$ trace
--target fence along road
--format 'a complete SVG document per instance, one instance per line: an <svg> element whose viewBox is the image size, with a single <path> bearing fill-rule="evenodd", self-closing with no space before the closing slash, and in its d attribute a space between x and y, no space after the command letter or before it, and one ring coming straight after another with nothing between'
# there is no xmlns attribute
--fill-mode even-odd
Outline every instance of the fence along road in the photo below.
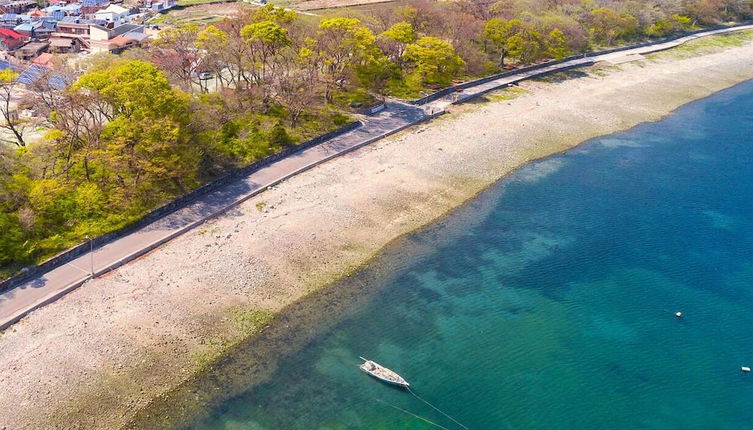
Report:
<svg viewBox="0 0 753 430"><path fill-rule="evenodd" d="M118 267L149 251L272 186L286 179L335 157L373 142L398 131L442 113L448 105L462 102L516 82L601 61L621 62L625 58L669 49L691 40L706 36L753 28L752 24L698 33L666 42L598 55L591 55L491 80L482 80L477 84L469 83L461 90L425 104L420 107L400 102L388 102L385 110L362 120L362 126L317 145L274 162L195 200L191 203L129 234L114 240L73 260L0 294L0 330L5 329L32 311L56 300L93 277Z"/></svg>

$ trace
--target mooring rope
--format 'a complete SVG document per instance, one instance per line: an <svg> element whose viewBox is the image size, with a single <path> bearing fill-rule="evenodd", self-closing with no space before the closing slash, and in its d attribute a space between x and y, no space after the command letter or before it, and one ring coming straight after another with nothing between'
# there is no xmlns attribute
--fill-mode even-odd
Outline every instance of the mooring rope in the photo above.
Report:
<svg viewBox="0 0 753 430"><path fill-rule="evenodd" d="M415 397L435 410L443 415L463 428L467 430L468 430L468 427L458 421L438 408L419 396L408 387L405 388Z"/></svg>
<svg viewBox="0 0 753 430"><path fill-rule="evenodd" d="M386 402L380 399L376 399L377 401L393 408L397 410L412 416L429 424L438 428L445 430L451 430L441 425L436 423L435 423L425 418L406 410L392 404Z"/></svg>

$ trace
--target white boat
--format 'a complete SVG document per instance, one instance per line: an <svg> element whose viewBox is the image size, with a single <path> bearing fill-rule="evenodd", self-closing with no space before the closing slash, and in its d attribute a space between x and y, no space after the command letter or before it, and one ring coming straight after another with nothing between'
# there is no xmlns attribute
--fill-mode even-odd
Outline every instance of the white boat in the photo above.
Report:
<svg viewBox="0 0 753 430"><path fill-rule="evenodd" d="M364 362L358 367L363 371L379 380L389 384L407 388L410 385L405 379L395 372L373 361L360 357Z"/></svg>

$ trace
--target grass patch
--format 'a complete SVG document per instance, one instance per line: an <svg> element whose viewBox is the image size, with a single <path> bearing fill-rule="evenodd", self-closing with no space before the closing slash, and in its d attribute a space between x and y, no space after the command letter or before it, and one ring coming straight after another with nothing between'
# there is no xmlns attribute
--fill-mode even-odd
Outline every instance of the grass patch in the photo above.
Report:
<svg viewBox="0 0 753 430"><path fill-rule="evenodd" d="M211 128L198 136L208 145L214 146L219 152L226 155L238 166L243 166L289 147L294 146L335 130L352 121L350 116L335 107L329 106L312 107L301 114L296 126L292 127L289 120L289 114L283 106L274 105L267 108L265 113L262 109L251 109L220 125L218 129ZM215 105L221 106L222 102L218 93L202 96L202 103L211 108Z"/></svg>
<svg viewBox="0 0 753 430"><path fill-rule="evenodd" d="M228 330L214 336L203 342L201 348L190 353L191 360L195 372L203 372L207 370L229 350L241 341L262 331L265 327L269 325L275 314L271 311L261 309L240 307L231 311L228 316L231 326Z"/></svg>
<svg viewBox="0 0 753 430"><path fill-rule="evenodd" d="M753 29L705 37L690 41L670 50L647 55L646 57L650 59L655 59L669 56L673 58L688 58L718 52L730 47L735 47L742 46L747 43L753 41Z"/></svg>
<svg viewBox="0 0 753 430"><path fill-rule="evenodd" d="M231 313L231 318L235 326L245 334L248 335L252 335L258 333L271 322L275 314L271 311L251 308L238 308Z"/></svg>
<svg viewBox="0 0 753 430"><path fill-rule="evenodd" d="M209 24L221 21L226 18L225 16L200 13L195 14L195 15L183 17L178 17L168 14L160 15L150 20L149 24L165 26L182 27L191 24L200 25Z"/></svg>
<svg viewBox="0 0 753 430"><path fill-rule="evenodd" d="M621 70L621 67L619 65L609 64L600 64L589 69L590 74L594 76L601 77L605 77L611 74L612 72Z"/></svg>
<svg viewBox="0 0 753 430"><path fill-rule="evenodd" d="M148 20L148 24L157 24L163 27L179 27L191 24L202 26L208 24L220 21L229 17L234 14L233 10L239 10L247 4L236 0L221 2L205 0L181 0L179 7L157 15Z"/></svg>
<svg viewBox="0 0 753 430"><path fill-rule="evenodd" d="M255 206L256 208L259 212L263 212L266 206L266 202L262 201L263 202L257 202Z"/></svg>
<svg viewBox="0 0 753 430"><path fill-rule="evenodd" d="M230 341L224 338L214 338L207 341L203 344L205 346L200 350L191 352L191 360L194 364L195 370L199 372L206 371L217 359L221 357L223 352L227 350L232 345Z"/></svg>
<svg viewBox="0 0 753 430"><path fill-rule="evenodd" d="M516 86L510 86L504 88L500 90L495 91L489 94L485 97L487 101L491 102L506 101L515 99L524 94L530 93L529 91L523 88Z"/></svg>
<svg viewBox="0 0 753 430"><path fill-rule="evenodd" d="M560 83L568 80L581 78L590 76L589 74L583 71L579 70L567 70L559 72L550 74L544 76L536 77L529 80L535 82L548 83Z"/></svg>

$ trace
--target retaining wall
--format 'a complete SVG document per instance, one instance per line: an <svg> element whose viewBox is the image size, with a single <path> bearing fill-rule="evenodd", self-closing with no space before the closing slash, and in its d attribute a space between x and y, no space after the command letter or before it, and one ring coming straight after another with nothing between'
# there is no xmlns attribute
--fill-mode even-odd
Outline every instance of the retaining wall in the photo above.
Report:
<svg viewBox="0 0 753 430"><path fill-rule="evenodd" d="M361 126L360 121L355 121L329 133L322 135L296 146L290 147L280 152L264 158L241 168L235 169L221 177L182 196L150 212L136 222L110 233L93 238L91 244L87 241L71 248L49 259L38 265L25 269L22 273L0 282L0 292L6 291L77 258L89 251L90 247L98 248L116 239L120 238L192 203L201 197L224 186L237 179L269 165L274 162L286 157L322 143L330 139L346 133Z"/></svg>
<svg viewBox="0 0 753 430"><path fill-rule="evenodd" d="M64 264L87 252L92 245L97 248L113 240L126 235L171 213L188 205L200 197L218 189L243 176L247 175L280 159L322 143L330 139L358 128L361 122L352 122L337 130L315 138L297 146L287 149L229 173L149 213L134 223L118 230L92 239L92 244L88 242L82 243L38 265L26 269L21 273L0 283L0 292L6 291L37 276ZM573 60L665 43L674 40L713 30L738 27L751 23L747 22L731 26L717 26L671 36L660 40L582 54L499 73L483 78L455 85L418 99L409 101L412 105L422 105L461 90L513 75L541 69ZM413 123L368 140L347 150L346 152L359 148L415 124ZM342 154L338 153L295 172L295 174ZM417 122L421 122L443 114L439 112ZM385 105L377 105L374 109L382 110ZM567 69L563 68L551 71L553 73ZM589 64L573 65L574 68ZM471 99L468 97L460 100L460 102ZM144 252L154 249L155 245ZM473 96L484 94L480 93Z"/></svg>
<svg viewBox="0 0 753 430"><path fill-rule="evenodd" d="M416 105L422 105L464 89L482 84L498 79L518 74L536 70L578 59L591 57L643 47L657 45L690 36L697 34L720 29L729 28L733 28L750 24L750 21L730 26L721 25L688 32L682 33L657 40L640 43L632 45L590 52L571 56L558 60L549 61L525 67L499 73L475 80L465 82L445 88L436 92L421 98L408 101L410 103Z"/></svg>

